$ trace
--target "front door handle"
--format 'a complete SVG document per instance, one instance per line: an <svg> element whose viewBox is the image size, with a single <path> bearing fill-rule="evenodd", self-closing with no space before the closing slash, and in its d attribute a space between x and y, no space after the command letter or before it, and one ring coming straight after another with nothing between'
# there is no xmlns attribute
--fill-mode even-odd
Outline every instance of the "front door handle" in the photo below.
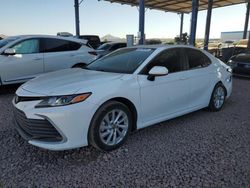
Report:
<svg viewBox="0 0 250 188"><path fill-rule="evenodd" d="M33 60L38 61L44 59L42 58L36 58Z"/></svg>

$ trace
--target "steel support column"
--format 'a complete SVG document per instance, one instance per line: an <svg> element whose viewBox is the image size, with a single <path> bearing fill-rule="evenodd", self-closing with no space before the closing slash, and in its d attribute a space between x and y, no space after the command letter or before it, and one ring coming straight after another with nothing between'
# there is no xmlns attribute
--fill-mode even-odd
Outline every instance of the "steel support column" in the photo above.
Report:
<svg viewBox="0 0 250 188"><path fill-rule="evenodd" d="M248 41L247 48L250 49L250 32L248 32Z"/></svg>
<svg viewBox="0 0 250 188"><path fill-rule="evenodd" d="M139 31L140 37L139 44L142 44L140 45L144 44L145 38L145 33L144 35L145 27L145 2L144 0L140 0L139 3Z"/></svg>
<svg viewBox="0 0 250 188"><path fill-rule="evenodd" d="M247 39L248 28L249 20L250 5L250 2L248 2L247 5L246 15L245 20L244 31L243 35L243 39Z"/></svg>
<svg viewBox="0 0 250 188"><path fill-rule="evenodd" d="M180 38L182 41L183 28L184 14L185 13L181 13L181 17L180 28Z"/></svg>
<svg viewBox="0 0 250 188"><path fill-rule="evenodd" d="M213 0L208 0L208 8L207 12L206 25L205 31L204 46L204 50L208 50L209 39L210 31L211 20L213 5Z"/></svg>
<svg viewBox="0 0 250 188"><path fill-rule="evenodd" d="M197 23L198 12L199 4L199 0L192 0L192 9L191 24L190 31L189 44L194 46L195 44L196 33Z"/></svg>
<svg viewBox="0 0 250 188"><path fill-rule="evenodd" d="M78 38L80 34L80 28L79 13L79 1L77 0L75 0L75 6L74 4L75 8L75 19L76 33L76 37Z"/></svg>

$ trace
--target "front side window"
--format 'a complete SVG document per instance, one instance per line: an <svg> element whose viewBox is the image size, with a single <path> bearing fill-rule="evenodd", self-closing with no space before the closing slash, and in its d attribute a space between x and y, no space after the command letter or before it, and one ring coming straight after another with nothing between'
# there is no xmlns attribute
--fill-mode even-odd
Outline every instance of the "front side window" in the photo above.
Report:
<svg viewBox="0 0 250 188"><path fill-rule="evenodd" d="M12 49L14 49L17 55L18 54L28 54L39 53L39 39L30 39L23 41L13 46Z"/></svg>
<svg viewBox="0 0 250 188"><path fill-rule="evenodd" d="M185 60L183 60L182 55L182 49L177 48L175 49L169 49L162 52L152 60L143 72L144 74L148 74L149 71L155 66L162 66L167 68L169 72L169 73L173 73L185 70L189 69L188 68L188 66Z"/></svg>
<svg viewBox="0 0 250 188"><path fill-rule="evenodd" d="M81 46L81 44L78 44L78 43L65 40L61 39L42 39L43 47L43 52L47 53L52 52L56 52L71 51L78 50Z"/></svg>
<svg viewBox="0 0 250 188"><path fill-rule="evenodd" d="M154 50L155 49L147 48L129 48L125 49L122 49L103 57L103 58L97 60L92 63L85 68L87 69L99 71L110 72L119 73L132 74L147 58L151 55Z"/></svg>
<svg viewBox="0 0 250 188"><path fill-rule="evenodd" d="M185 49L187 56L189 64L189 69L193 69L205 67L211 64L211 61L206 55L199 51L194 49Z"/></svg>

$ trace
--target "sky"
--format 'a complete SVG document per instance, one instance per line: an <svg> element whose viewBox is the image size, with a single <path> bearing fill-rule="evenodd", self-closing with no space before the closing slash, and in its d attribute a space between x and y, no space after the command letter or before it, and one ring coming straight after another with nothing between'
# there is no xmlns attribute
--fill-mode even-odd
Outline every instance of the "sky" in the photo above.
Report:
<svg viewBox="0 0 250 188"><path fill-rule="evenodd" d="M75 34L74 0L1 0L0 5L0 34L8 35L31 34L50 34L54 35L58 32L65 31ZM83 1L80 7L80 26L81 34L96 34L102 37L107 34L123 38L125 38L127 33L137 35L139 24L138 15L138 8L104 1L92 0L83 0ZM146 9L145 28L146 38L173 38L179 34L180 22L180 16L175 13L171 13L160 11ZM211 38L219 38L222 31L242 31L244 27L246 8L246 4L240 4L221 8L217 8L213 10L210 35ZM197 33L197 38L204 38L206 18L206 11L200 11L198 16ZM184 31L189 33L190 27L190 18L191 14L185 14L184 19Z"/></svg>

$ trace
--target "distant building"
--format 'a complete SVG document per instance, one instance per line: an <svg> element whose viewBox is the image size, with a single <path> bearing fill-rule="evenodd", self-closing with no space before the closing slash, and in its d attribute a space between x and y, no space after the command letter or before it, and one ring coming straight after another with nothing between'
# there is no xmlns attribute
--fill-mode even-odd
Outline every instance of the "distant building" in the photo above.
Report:
<svg viewBox="0 0 250 188"><path fill-rule="evenodd" d="M243 39L243 31L231 31L229 32L221 32L221 40L222 42L229 41L238 41L242 39ZM248 33L249 35L249 32Z"/></svg>

